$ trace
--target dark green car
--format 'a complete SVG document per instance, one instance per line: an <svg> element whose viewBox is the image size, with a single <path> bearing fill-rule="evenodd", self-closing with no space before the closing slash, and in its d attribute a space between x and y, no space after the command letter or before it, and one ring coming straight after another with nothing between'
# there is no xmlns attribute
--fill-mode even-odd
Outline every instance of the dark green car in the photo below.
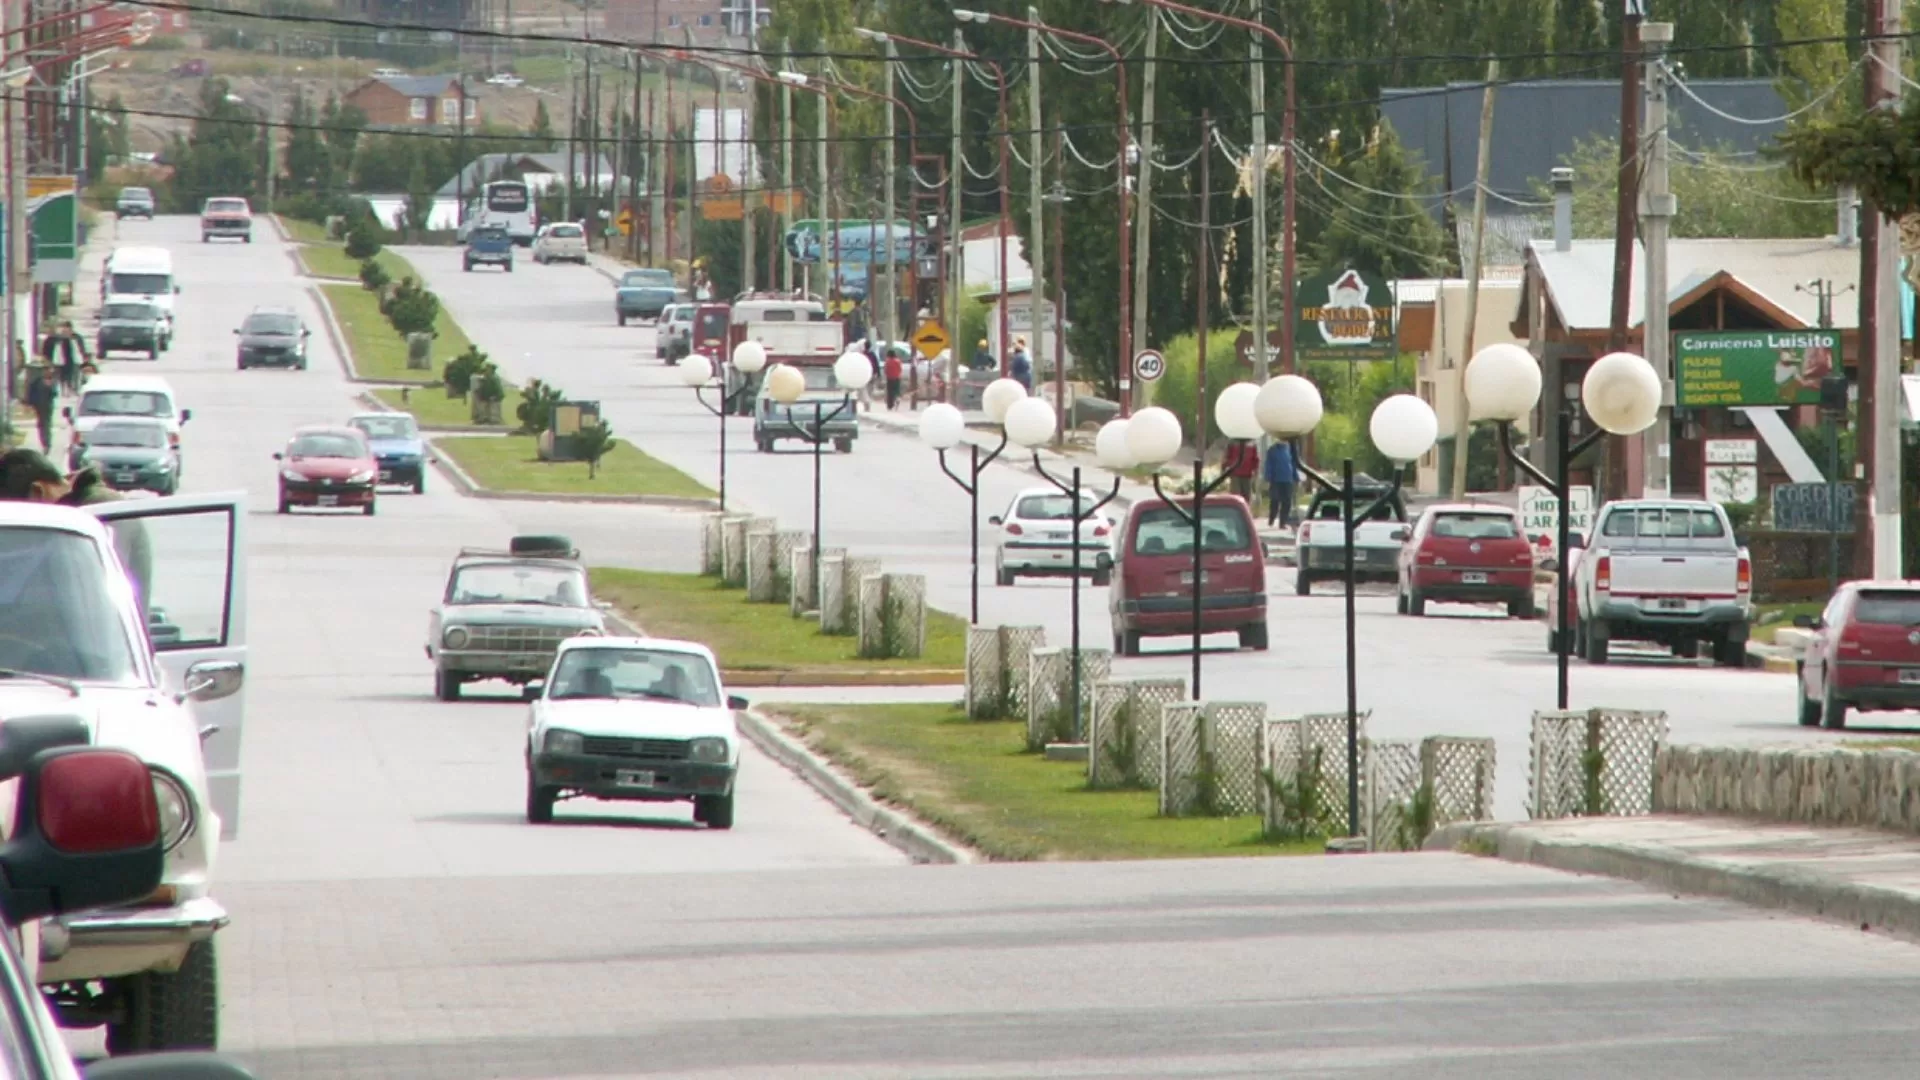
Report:
<svg viewBox="0 0 1920 1080"><path fill-rule="evenodd" d="M76 470L89 466L96 468L107 486L120 491L143 490L166 496L175 493L180 482L182 463L179 453L171 444L165 422L146 418L118 418L104 421L78 437L69 457L69 467Z"/></svg>
<svg viewBox="0 0 1920 1080"><path fill-rule="evenodd" d="M165 311L158 305L145 300L110 298L101 310L96 346L96 354L103 359L111 352L139 352L154 360L170 346L169 324Z"/></svg>

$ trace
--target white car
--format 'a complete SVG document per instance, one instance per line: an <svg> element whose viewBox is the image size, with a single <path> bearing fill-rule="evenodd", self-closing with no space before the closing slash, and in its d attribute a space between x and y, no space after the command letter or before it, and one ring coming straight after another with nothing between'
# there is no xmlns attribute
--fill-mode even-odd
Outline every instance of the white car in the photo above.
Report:
<svg viewBox="0 0 1920 1080"><path fill-rule="evenodd" d="M726 695L713 653L699 644L663 639L585 636L563 641L539 697L530 706L526 749L528 822L550 823L557 800L579 798L613 801L692 802L694 820L715 829L731 829L740 748L733 713L748 706L746 700Z"/></svg>
<svg viewBox="0 0 1920 1080"><path fill-rule="evenodd" d="M86 434L105 421L133 418L152 419L166 427L170 444L178 450L182 426L191 419L191 410L178 408L178 398L166 379L156 375L129 375L106 373L88 378L82 387L77 407L63 406L63 415L70 423L76 437Z"/></svg>
<svg viewBox="0 0 1920 1080"><path fill-rule="evenodd" d="M571 222L557 222L540 226L531 246L531 256L536 263L549 264L558 261L571 261L585 266L588 262L588 248L585 230L580 224Z"/></svg>
<svg viewBox="0 0 1920 1080"><path fill-rule="evenodd" d="M1080 522L1077 558L1074 548L1073 503L1064 492L1051 486L1027 488L1016 495L1003 513L989 518L989 523L999 527L1001 535L996 556L996 580L1000 586L1011 586L1019 576L1070 576L1077 570L1091 576L1092 584L1102 587L1110 582L1112 567L1109 536L1115 522L1098 510ZM1080 495L1083 508L1099 503L1102 496L1083 488Z"/></svg>
<svg viewBox="0 0 1920 1080"><path fill-rule="evenodd" d="M65 1027L104 1027L110 1053L214 1048L220 1007L214 939L229 915L212 893L211 876L219 843L237 832L245 668L244 493L104 502L80 509L40 503L0 502L0 670L0 716L73 716L88 725L93 745L127 750L151 768L165 848L161 886L139 902L50 918L24 927L28 959Z"/></svg>
<svg viewBox="0 0 1920 1080"><path fill-rule="evenodd" d="M501 87L514 88L524 84L524 79L512 73L504 72L494 74L485 80L487 84Z"/></svg>
<svg viewBox="0 0 1920 1080"><path fill-rule="evenodd" d="M655 344L656 354L662 361L670 365L675 364L690 351L693 319L698 305L688 304L676 304L666 307L655 322L656 338Z"/></svg>

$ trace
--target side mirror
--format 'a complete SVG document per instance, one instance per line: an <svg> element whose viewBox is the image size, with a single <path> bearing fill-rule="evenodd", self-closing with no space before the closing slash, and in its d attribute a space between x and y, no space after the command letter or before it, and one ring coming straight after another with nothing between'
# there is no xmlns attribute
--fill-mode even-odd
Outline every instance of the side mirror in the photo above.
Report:
<svg viewBox="0 0 1920 1080"><path fill-rule="evenodd" d="M192 416L192 409L182 409L179 415L181 423L185 423L191 420Z"/></svg>
<svg viewBox="0 0 1920 1080"><path fill-rule="evenodd" d="M178 285L173 286L173 293L177 295L182 293L182 288Z"/></svg>
<svg viewBox="0 0 1920 1080"><path fill-rule="evenodd" d="M150 895L161 882L164 861L159 810L152 774L145 763L126 751L87 746L67 746L39 751L28 764L18 796L13 837L0 850L0 867L7 883L0 891L0 916L11 926L48 916L134 901Z"/></svg>
<svg viewBox="0 0 1920 1080"><path fill-rule="evenodd" d="M272 455L273 460L279 461L284 459L284 454L281 452L274 452Z"/></svg>
<svg viewBox="0 0 1920 1080"><path fill-rule="evenodd" d="M1805 629L1818 629L1819 623L1815 616L1801 614L1794 616L1791 623L1795 627Z"/></svg>
<svg viewBox="0 0 1920 1080"><path fill-rule="evenodd" d="M301 330L301 337L310 337L312 332L311 329L303 326Z"/></svg>
<svg viewBox="0 0 1920 1080"><path fill-rule="evenodd" d="M743 711L749 709L749 700L743 696L733 695L727 696L727 706L730 710L737 711Z"/></svg>
<svg viewBox="0 0 1920 1080"><path fill-rule="evenodd" d="M236 336L241 334L242 332L240 328L236 328L231 331Z"/></svg>
<svg viewBox="0 0 1920 1080"><path fill-rule="evenodd" d="M160 1053L145 1053L129 1057L101 1059L87 1063L79 1072L87 1080L256 1080L255 1076L239 1063L221 1055L208 1052L164 1052Z"/></svg>
<svg viewBox="0 0 1920 1080"><path fill-rule="evenodd" d="M243 687L245 670L243 663L233 661L209 661L197 662L189 667L185 674L185 687L177 699L182 702L189 700L200 702L219 700L236 694Z"/></svg>
<svg viewBox="0 0 1920 1080"><path fill-rule="evenodd" d="M1390 538L1396 541L1405 542L1411 537L1411 529L1404 527L1393 530L1390 535Z"/></svg>
<svg viewBox="0 0 1920 1080"><path fill-rule="evenodd" d="M1003 520L1001 516L997 515L989 516L988 524L993 525L999 525L1003 524Z"/></svg>

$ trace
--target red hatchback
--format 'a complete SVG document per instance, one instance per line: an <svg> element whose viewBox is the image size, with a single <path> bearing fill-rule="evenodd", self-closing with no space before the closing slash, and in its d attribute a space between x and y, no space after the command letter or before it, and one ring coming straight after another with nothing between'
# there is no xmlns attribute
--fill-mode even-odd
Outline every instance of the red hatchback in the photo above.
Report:
<svg viewBox="0 0 1920 1080"><path fill-rule="evenodd" d="M1158 499L1135 504L1115 537L1114 572L1109 594L1115 653L1124 656L1139 656L1142 637L1191 635L1194 627L1193 606L1194 529L1190 521L1171 505ZM1206 498L1201 518L1201 633L1237 632L1241 646L1263 651L1269 646L1264 552L1248 504L1235 495L1217 495ZM1191 514L1191 503L1181 507Z"/></svg>
<svg viewBox="0 0 1920 1080"><path fill-rule="evenodd" d="M375 513L375 488L380 467L364 435L355 427L315 426L297 430L284 451L272 455L280 463L278 512L286 515L294 507L359 507L369 517Z"/></svg>
<svg viewBox="0 0 1920 1080"><path fill-rule="evenodd" d="M1397 609L1404 614L1422 616L1429 601L1505 603L1509 617L1533 617L1533 552L1514 511L1497 505L1445 504L1429 507L1413 527L1399 555Z"/></svg>
<svg viewBox="0 0 1920 1080"><path fill-rule="evenodd" d="M1814 631L1798 669L1800 689L1799 722L1805 726L1823 725L1834 730L1844 728L1848 708L1864 711L1920 710L1920 584L1903 581L1855 581L1842 584L1818 619L1800 615L1794 624Z"/></svg>

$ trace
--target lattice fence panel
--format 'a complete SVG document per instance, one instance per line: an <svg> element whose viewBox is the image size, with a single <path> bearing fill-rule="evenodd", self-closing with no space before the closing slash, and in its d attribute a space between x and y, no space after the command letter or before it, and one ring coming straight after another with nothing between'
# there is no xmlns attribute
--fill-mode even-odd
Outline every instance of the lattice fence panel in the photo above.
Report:
<svg viewBox="0 0 1920 1080"><path fill-rule="evenodd" d="M704 576L720 577L723 570L723 555L722 526L726 516L721 513L701 514L700 539L700 573Z"/></svg>
<svg viewBox="0 0 1920 1080"><path fill-rule="evenodd" d="M923 654L925 635L925 579L923 575L883 574L863 579L862 586L859 655L868 658L885 659L918 657Z"/></svg>
<svg viewBox="0 0 1920 1080"><path fill-rule="evenodd" d="M1203 706L1195 701L1162 705L1157 740L1160 748L1158 777L1159 811L1162 816L1177 817L1191 813L1198 800L1199 791L1197 781L1200 762L1200 731Z"/></svg>
<svg viewBox="0 0 1920 1080"><path fill-rule="evenodd" d="M740 587L745 585L747 560L746 543L750 518L744 515L729 515L722 523L722 582L729 587Z"/></svg>
<svg viewBox="0 0 1920 1080"><path fill-rule="evenodd" d="M749 531L747 538L746 583L747 601L757 603L771 603L775 601L775 571L776 533L770 530Z"/></svg>
<svg viewBox="0 0 1920 1080"><path fill-rule="evenodd" d="M787 562L788 602L790 614L795 618L799 618L816 609L813 600L814 575L811 546L803 544L791 551Z"/></svg>
<svg viewBox="0 0 1920 1080"><path fill-rule="evenodd" d="M823 552L820 573L820 602L818 610L821 632L825 634L840 634L845 632L844 619L847 608L848 576L848 557L842 552Z"/></svg>
<svg viewBox="0 0 1920 1080"><path fill-rule="evenodd" d="M1001 628L974 625L968 628L966 643L966 669L964 699L965 709L970 718L979 720L1000 718L1006 714L1007 696L1004 680L1005 666L1003 659Z"/></svg>
<svg viewBox="0 0 1920 1080"><path fill-rule="evenodd" d="M810 550L811 535L801 531L782 531L774 534L774 565L773 602L791 604L794 591L793 556L795 551Z"/></svg>
<svg viewBox="0 0 1920 1080"><path fill-rule="evenodd" d="M1266 712L1265 703L1243 702L1210 702L1203 706L1203 725L1207 752L1211 759L1212 798L1201 801L1211 803L1213 812L1221 816L1251 815L1260 812Z"/></svg>
<svg viewBox="0 0 1920 1080"><path fill-rule="evenodd" d="M1666 712L1597 708L1593 710L1598 725L1600 750L1603 763L1600 780L1603 814L1619 816L1645 815L1652 812L1654 762L1669 730Z"/></svg>
<svg viewBox="0 0 1920 1080"><path fill-rule="evenodd" d="M879 576L883 573L880 560L875 557L860 557L848 556L846 560L845 583L842 595L842 610L839 620L839 632L859 636L863 618L867 617L868 610L863 603L862 585L867 578ZM870 613L877 618L877 605Z"/></svg>
<svg viewBox="0 0 1920 1080"><path fill-rule="evenodd" d="M1535 712L1530 741L1529 814L1536 820L1592 815L1631 816L1651 812L1654 759L1667 734L1667 715L1663 712L1598 708L1577 712ZM1598 768L1590 775L1590 764Z"/></svg>
<svg viewBox="0 0 1920 1080"><path fill-rule="evenodd" d="M1087 717L1089 785L1096 788L1150 788L1157 780L1158 755L1155 751L1161 703L1185 701L1186 687L1184 678L1134 678L1095 682L1091 704Z"/></svg>
<svg viewBox="0 0 1920 1080"><path fill-rule="evenodd" d="M1020 718L1026 716L1028 696L1028 674L1033 651L1046 646L1045 629L1040 626L1006 626L1001 628L1002 638L1001 662L1006 689L1006 718Z"/></svg>
<svg viewBox="0 0 1920 1080"><path fill-rule="evenodd" d="M1420 747L1412 740L1383 740L1367 743L1363 757L1364 779L1364 810L1362 821L1372 851L1399 851L1417 847L1420 838L1415 835L1412 804L1422 783L1422 756Z"/></svg>
<svg viewBox="0 0 1920 1080"><path fill-rule="evenodd" d="M1067 650L1058 648L1039 648L1031 651L1026 672L1025 718L1026 722L1026 745L1028 750L1042 750L1061 724L1066 700L1064 693L1069 654Z"/></svg>
<svg viewBox="0 0 1920 1080"><path fill-rule="evenodd" d="M887 577L880 572L858 578L855 624L858 656L876 658L881 654L880 644L885 634L884 620L886 603Z"/></svg>
<svg viewBox="0 0 1920 1080"><path fill-rule="evenodd" d="M1342 834L1349 823L1347 738L1347 717L1345 713L1309 714L1301 718L1302 732L1302 753L1310 753L1316 749L1320 750L1320 805L1325 806ZM1370 709L1357 713L1355 736L1359 744L1357 752L1363 759L1366 742L1366 727ZM1362 791L1361 807L1365 806L1365 795Z"/></svg>
<svg viewBox="0 0 1920 1080"><path fill-rule="evenodd" d="M1276 781L1290 785L1298 774L1303 747L1301 721L1296 718L1267 720L1263 739L1264 769L1260 791L1261 810L1266 832L1271 835L1283 834L1289 826L1285 818L1286 808L1273 791Z"/></svg>
<svg viewBox="0 0 1920 1080"><path fill-rule="evenodd" d="M1421 741L1420 748L1421 782L1430 786L1432 794L1432 825L1437 826L1459 821L1484 821L1493 818L1494 809L1495 741L1490 738L1470 738L1434 735Z"/></svg>

